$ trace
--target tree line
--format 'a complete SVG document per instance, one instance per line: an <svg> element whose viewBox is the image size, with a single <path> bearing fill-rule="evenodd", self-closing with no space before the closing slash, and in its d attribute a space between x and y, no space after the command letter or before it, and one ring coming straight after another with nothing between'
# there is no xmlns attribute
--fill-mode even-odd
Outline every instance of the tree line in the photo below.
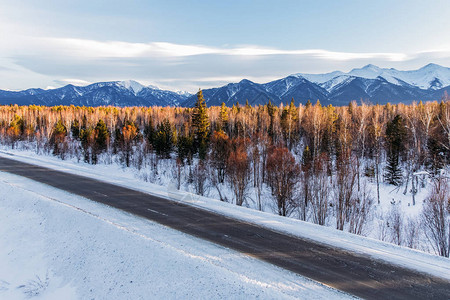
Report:
<svg viewBox="0 0 450 300"><path fill-rule="evenodd" d="M449 217L449 194L440 195L447 187L447 180L441 175L450 158L450 102L445 101L394 105L374 105L352 102L342 107L324 106L319 102L296 106L293 101L288 105L275 106L269 102L265 105L252 106L237 103L231 107L207 107L200 90L194 108L168 107L86 107L64 106L49 107L41 106L0 106L0 142L13 148L21 144L32 148L39 153L50 153L63 159L74 157L90 164L118 162L126 167L151 168L153 178L161 169L161 162L170 161L172 174L179 189L183 183L190 184L198 194L203 195L212 188L222 201L232 202L238 205L252 205L262 210L265 190L270 190L276 212L283 217L295 214L298 218L322 225L332 222L337 229L363 235L372 204L380 202L380 184L384 182L411 194L414 206L416 193L425 185L425 175L440 181L430 198L428 215L433 214L432 206L441 198L443 208L433 213L445 223L438 232L432 235L440 236L437 251L448 257ZM367 187L367 180L374 183L377 190L371 193ZM225 192L225 186L232 191L232 197ZM400 243L407 244L407 232Z"/></svg>

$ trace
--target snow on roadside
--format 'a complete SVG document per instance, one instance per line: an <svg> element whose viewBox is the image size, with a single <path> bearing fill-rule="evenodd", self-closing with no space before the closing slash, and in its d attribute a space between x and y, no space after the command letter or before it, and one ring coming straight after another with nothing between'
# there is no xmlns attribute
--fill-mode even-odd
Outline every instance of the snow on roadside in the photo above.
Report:
<svg viewBox="0 0 450 300"><path fill-rule="evenodd" d="M230 298L251 299L255 298L276 299L305 298L310 299L330 299L353 298L348 295L264 262L179 232L147 220L25 178L0 171L0 299L118 299L147 299L151 298L188 299L211 299Z"/></svg>
<svg viewBox="0 0 450 300"><path fill-rule="evenodd" d="M176 190L174 184L166 187L144 182L137 181L132 174L115 165L95 165L79 164L69 161L62 161L54 157L38 156L31 152L15 151L0 151L0 156L6 157L18 160L96 179L179 201L183 202L225 215L289 234L313 240L329 245L345 249L411 269L450 280L450 260L423 252L385 242L340 231L330 228L290 218L282 217L270 213L262 212L222 202L214 199L203 197L190 193Z"/></svg>

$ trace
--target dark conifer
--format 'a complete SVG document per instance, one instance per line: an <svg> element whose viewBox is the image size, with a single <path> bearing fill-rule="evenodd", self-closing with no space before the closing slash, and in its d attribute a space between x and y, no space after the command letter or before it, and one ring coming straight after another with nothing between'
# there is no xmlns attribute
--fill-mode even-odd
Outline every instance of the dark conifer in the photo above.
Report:
<svg viewBox="0 0 450 300"><path fill-rule="evenodd" d="M400 115L396 115L393 120L387 123L386 132L386 138L388 149L387 153L388 157L385 177L386 181L390 184L397 185L401 184L402 180L402 172L400 168L400 157L404 150L404 144L406 136L406 130L403 119Z"/></svg>
<svg viewBox="0 0 450 300"><path fill-rule="evenodd" d="M209 119L207 114L206 105L201 89L197 94L197 101L195 105L192 117L192 124L194 131L194 148L198 151L200 159L204 159L206 156L208 147L209 127Z"/></svg>
<svg viewBox="0 0 450 300"><path fill-rule="evenodd" d="M80 136L80 124L77 118L72 122L71 127L72 138L79 140Z"/></svg>
<svg viewBox="0 0 450 300"><path fill-rule="evenodd" d="M158 124L155 135L154 140L154 146L157 154L165 158L170 158L170 154L172 150L173 146L173 132L172 127L168 119L165 119L162 123Z"/></svg>
<svg viewBox="0 0 450 300"><path fill-rule="evenodd" d="M219 131L228 132L228 112L227 107L226 107L224 102L222 102L222 103L219 116L220 123L219 127L220 125Z"/></svg>

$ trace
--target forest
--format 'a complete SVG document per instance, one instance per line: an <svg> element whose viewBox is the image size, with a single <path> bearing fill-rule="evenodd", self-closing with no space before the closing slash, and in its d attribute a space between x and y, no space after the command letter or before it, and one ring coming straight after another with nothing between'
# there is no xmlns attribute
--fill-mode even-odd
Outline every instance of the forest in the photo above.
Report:
<svg viewBox="0 0 450 300"><path fill-rule="evenodd" d="M20 106L16 105L0 106L0 142L4 148L31 150L40 155L52 155L64 160L73 160L89 164L115 164L135 170L141 179L158 184L174 183L177 189L184 189L199 195L212 197L241 206L245 206L334 228L449 257L450 231L450 201L448 167L450 156L450 102L445 99L439 102L375 105L352 102L347 106L337 107L323 105L319 102L296 106L293 101L288 105L275 106L269 102L265 105L253 106L237 103L231 106L206 107L201 90L197 93L197 102L194 108L168 107L130 107ZM405 213L392 193L409 197L408 206L420 208L413 218Z"/></svg>

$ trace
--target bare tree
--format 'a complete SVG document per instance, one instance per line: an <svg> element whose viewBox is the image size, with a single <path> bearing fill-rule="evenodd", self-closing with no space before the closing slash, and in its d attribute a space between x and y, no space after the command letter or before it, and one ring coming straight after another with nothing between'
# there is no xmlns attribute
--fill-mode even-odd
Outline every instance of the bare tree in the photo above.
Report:
<svg viewBox="0 0 450 300"><path fill-rule="evenodd" d="M388 241L389 235L389 231L388 222L384 216L383 218L379 219L378 222L378 239L382 241Z"/></svg>
<svg viewBox="0 0 450 300"><path fill-rule="evenodd" d="M445 134L445 142L441 144L444 147L449 151L450 151L450 101L447 99L441 103L441 110L439 114L437 114L437 117L440 124Z"/></svg>
<svg viewBox="0 0 450 300"><path fill-rule="evenodd" d="M439 256L449 257L450 229L450 199L449 195L450 191L449 186L448 179L441 176L434 180L432 189L429 196L423 203L422 222L425 234L434 249Z"/></svg>
<svg viewBox="0 0 450 300"><path fill-rule="evenodd" d="M326 160L324 158L321 164L316 167L316 172L311 175L311 179L310 183L312 184L311 191L311 205L312 221L317 224L322 225L326 225L326 220L328 216L329 198L329 182L327 174L326 164Z"/></svg>
<svg viewBox="0 0 450 300"><path fill-rule="evenodd" d="M381 151L382 135L384 131L384 123L380 120L381 114L381 106L377 105L373 106L371 122L372 134L374 147L375 167L375 172L377 191L377 203L380 204L380 188L379 190L380 182L380 168L379 168L381 156Z"/></svg>
<svg viewBox="0 0 450 300"><path fill-rule="evenodd" d="M199 160L198 164L195 167L192 174L195 193L199 195L204 196L207 190L207 181L206 183L207 177L207 171L205 166L203 160Z"/></svg>
<svg viewBox="0 0 450 300"><path fill-rule="evenodd" d="M257 135L258 138L253 140L251 146L251 160L253 168L253 181L256 194L257 206L258 210L262 211L262 201L261 201L264 171L263 172L264 167L260 147L261 148L259 135Z"/></svg>
<svg viewBox="0 0 450 300"><path fill-rule="evenodd" d="M235 150L231 152L227 161L227 175L230 185L233 190L235 196L235 200L237 205L242 206L245 200L246 200L248 187L250 180L250 169L248 156L243 146L244 142L240 139L235 141Z"/></svg>
<svg viewBox="0 0 450 300"><path fill-rule="evenodd" d="M219 197L220 201L227 202L228 202L228 200L226 196L223 192L222 190L223 186L223 183L219 182L219 180L217 174L217 170L214 166L213 164L209 163L208 166L208 176L212 186L213 187L215 188L219 195Z"/></svg>
<svg viewBox="0 0 450 300"><path fill-rule="evenodd" d="M215 131L211 138L211 149L210 154L208 158L213 167L216 169L217 175L216 174L218 183L223 183L224 181L227 161L229 154L231 150L231 142L227 134L222 131Z"/></svg>
<svg viewBox="0 0 450 300"><path fill-rule="evenodd" d="M267 170L268 182L270 186L277 203L278 214L282 216L286 216L290 214L294 206L293 196L300 173L300 168L295 159L288 149L283 147L283 148L276 147L272 149L267 161Z"/></svg>
<svg viewBox="0 0 450 300"><path fill-rule="evenodd" d="M349 232L360 235L364 234L365 225L367 224L368 219L371 209L373 203L373 199L371 196L371 192L366 183L364 182L359 192L357 193L356 197L352 198L350 206L349 221Z"/></svg>
<svg viewBox="0 0 450 300"><path fill-rule="evenodd" d="M390 238L390 242L399 245L401 245L403 241L403 216L401 212L400 211L399 205L394 203L391 208L388 214L387 219L387 224Z"/></svg>
<svg viewBox="0 0 450 300"><path fill-rule="evenodd" d="M334 182L335 203L334 204L336 212L336 228L343 231L345 223L348 219L350 204L352 199L354 195L354 190L356 182L357 171L356 170L356 164L352 159L343 157L339 160L339 165L336 172L336 178Z"/></svg>
<svg viewBox="0 0 450 300"><path fill-rule="evenodd" d="M361 106L356 114L357 124L356 135L356 139L357 143L355 143L356 150L357 174L358 192L360 189L360 182L361 164L361 160L365 157L366 151L367 127L368 124L369 108L363 101Z"/></svg>
<svg viewBox="0 0 450 300"><path fill-rule="evenodd" d="M419 241L419 222L412 218L408 218L408 219L405 226L405 235L404 233L405 241L405 245L410 248L417 249Z"/></svg>

